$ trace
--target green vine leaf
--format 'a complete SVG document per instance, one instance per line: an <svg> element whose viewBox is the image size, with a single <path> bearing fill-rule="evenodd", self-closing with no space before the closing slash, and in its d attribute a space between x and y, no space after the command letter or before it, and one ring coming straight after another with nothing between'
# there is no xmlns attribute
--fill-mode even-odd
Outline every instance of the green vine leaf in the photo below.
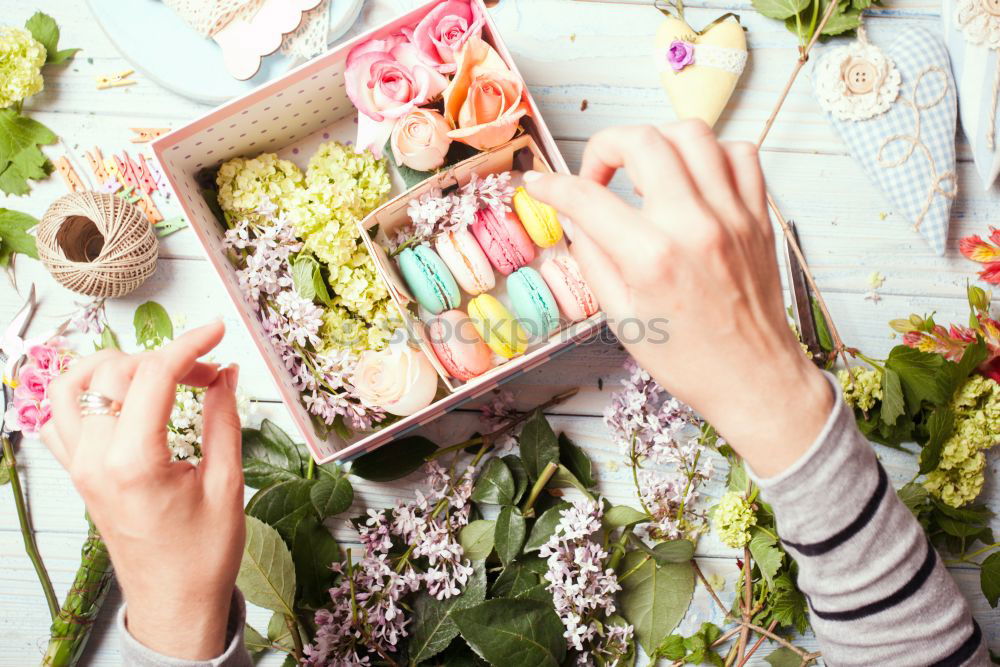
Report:
<svg viewBox="0 0 1000 667"><path fill-rule="evenodd" d="M1000 599L1000 552L994 552L982 562L980 578L981 590L992 608L996 608Z"/></svg>
<svg viewBox="0 0 1000 667"><path fill-rule="evenodd" d="M37 224L38 220L28 214L0 207L0 267L8 266L13 255L19 253L38 259L35 237L28 232Z"/></svg>
<svg viewBox="0 0 1000 667"><path fill-rule="evenodd" d="M424 661L438 654L446 648L459 633L459 629L453 615L485 600L486 586L485 567L482 561L473 562L473 572L460 595L440 601L423 590L418 594L414 602L413 622L409 647L411 659L415 664Z"/></svg>
<svg viewBox="0 0 1000 667"><path fill-rule="evenodd" d="M46 64L52 64L57 65L65 63L75 55L80 49L74 48L59 50L58 45L60 30L55 20L50 16L42 12L36 12L25 24L25 28L31 33L33 37L45 47L47 53Z"/></svg>
<svg viewBox="0 0 1000 667"><path fill-rule="evenodd" d="M761 573L767 583L768 587L773 587L776 574L781 567L784 555L773 537L765 531L755 527L751 533L751 539L748 546L751 554Z"/></svg>
<svg viewBox="0 0 1000 667"><path fill-rule="evenodd" d="M139 306L136 310L133 319L136 342L148 350L161 346L164 342L173 339L174 334L173 325L169 315L163 306L153 301L147 301Z"/></svg>
<svg viewBox="0 0 1000 667"><path fill-rule="evenodd" d="M612 529L630 526L650 521L650 517L646 514L626 505L616 505L607 510L604 514L603 518L603 522L607 527Z"/></svg>
<svg viewBox="0 0 1000 667"><path fill-rule="evenodd" d="M266 420L262 423L262 429L253 429L243 428L242 433L242 459L245 483L252 488L261 489L283 481L302 479L302 463L300 453L294 445L289 446L287 437L276 439L272 436L281 429L263 428L271 423Z"/></svg>
<svg viewBox="0 0 1000 667"><path fill-rule="evenodd" d="M574 443L562 432L558 437L559 453L559 461L585 488L594 488L597 483L593 476L593 463L585 451Z"/></svg>
<svg viewBox="0 0 1000 667"><path fill-rule="evenodd" d="M310 499L319 519L325 519L339 514L347 510L353 502L354 494L352 484L345 478L341 477L337 479L321 479L314 484L310 491Z"/></svg>
<svg viewBox="0 0 1000 667"><path fill-rule="evenodd" d="M274 528L251 516L246 516L246 541L236 583L248 601L258 606L289 615L294 615L293 608L295 589L295 573L291 555L282 538Z"/></svg>
<svg viewBox="0 0 1000 667"><path fill-rule="evenodd" d="M623 561L619 582L622 588L619 598L622 616L634 626L637 640L647 654L652 654L664 639L677 625L684 616L691 602L694 591L694 572L690 562L658 565L650 556L640 551L632 551L627 554Z"/></svg>
<svg viewBox="0 0 1000 667"><path fill-rule="evenodd" d="M515 488L515 481L513 475L505 462L501 459L493 458L488 461L477 479L471 496L472 501L490 504L508 505L514 502Z"/></svg>
<svg viewBox="0 0 1000 667"><path fill-rule="evenodd" d="M752 0L753 7L764 16L775 19L782 20L792 17L807 8L810 4L810 0Z"/></svg>
<svg viewBox="0 0 1000 667"><path fill-rule="evenodd" d="M519 508L510 505L503 507L496 520L494 536L495 548L502 564L506 566L512 562L520 553L525 540L526 530L526 522Z"/></svg>
<svg viewBox="0 0 1000 667"><path fill-rule="evenodd" d="M890 368L885 368L882 379L882 389L883 395L880 413L881 420L886 424L892 426L896 424L898 418L905 413L905 403L900 378L897 372Z"/></svg>
<svg viewBox="0 0 1000 667"><path fill-rule="evenodd" d="M925 475L938 467L944 443L954 432L955 424L955 414L951 407L941 406L934 410L930 415L927 422L928 440L921 451L919 472Z"/></svg>
<svg viewBox="0 0 1000 667"><path fill-rule="evenodd" d="M545 416L540 410L536 410L526 421L519 438L521 456L528 474L531 480L536 480L549 462L559 463L559 448L557 438Z"/></svg>
<svg viewBox="0 0 1000 667"><path fill-rule="evenodd" d="M514 504L518 503L527 489L528 483L528 476L523 462L520 457L514 454L510 454L501 458L510 471L514 480L515 487L513 497L511 503Z"/></svg>
<svg viewBox="0 0 1000 667"><path fill-rule="evenodd" d="M271 643L250 625L245 623L244 630L244 645L247 651L252 655L260 653L271 648Z"/></svg>
<svg viewBox="0 0 1000 667"><path fill-rule="evenodd" d="M28 180L40 180L46 178L51 171L52 167L38 146L57 142L57 136L43 124L18 114L12 108L0 109L0 190L10 195L23 195L29 192Z"/></svg>
<svg viewBox="0 0 1000 667"><path fill-rule="evenodd" d="M492 552L494 548L495 520L477 520L471 522L462 529L459 534L459 542L463 549L464 555L472 561L485 560Z"/></svg>
<svg viewBox="0 0 1000 667"><path fill-rule="evenodd" d="M308 514L312 514L314 510L311 499L311 489L317 483L313 480L298 479L282 482L258 491L247 504L245 510L247 515L258 519L276 529L285 540L291 543L299 522Z"/></svg>
<svg viewBox="0 0 1000 667"><path fill-rule="evenodd" d="M467 609L455 617L462 636L479 655L493 665L517 665L521 667L560 667L566 655L566 643L563 637L564 626L550 604L530 599L493 599Z"/></svg>
<svg viewBox="0 0 1000 667"><path fill-rule="evenodd" d="M540 515L533 525L528 539L524 546L525 553L537 551L548 541L554 532L561 518L561 513L572 506L566 502L561 502L548 509Z"/></svg>

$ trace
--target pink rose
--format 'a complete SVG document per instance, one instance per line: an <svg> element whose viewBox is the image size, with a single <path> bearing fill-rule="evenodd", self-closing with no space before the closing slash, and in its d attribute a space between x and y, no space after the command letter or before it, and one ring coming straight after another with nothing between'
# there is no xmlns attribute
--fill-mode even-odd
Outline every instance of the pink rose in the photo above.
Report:
<svg viewBox="0 0 1000 667"><path fill-rule="evenodd" d="M430 171L443 165L451 143L448 133L452 128L441 114L434 110L417 108L398 119L394 126L391 136L391 146L397 165L404 165L419 171Z"/></svg>
<svg viewBox="0 0 1000 667"><path fill-rule="evenodd" d="M356 47L348 55L345 74L346 91L354 106L362 113L376 121L399 118L412 109L437 97L447 85L447 79L422 59L415 46L407 41L405 37L397 34L382 40L371 40Z"/></svg>
<svg viewBox="0 0 1000 667"><path fill-rule="evenodd" d="M51 417L51 408L48 401L24 400L26 401L16 401L4 417L10 430L20 430L24 435L31 436L36 435Z"/></svg>
<svg viewBox="0 0 1000 667"><path fill-rule="evenodd" d="M44 372L34 365L26 365L19 370L17 391L22 395L26 394L36 400L42 400L45 396L47 388L52 378L48 373Z"/></svg>
<svg viewBox="0 0 1000 667"><path fill-rule="evenodd" d="M427 62L434 64L441 73L455 72L458 53L470 37L481 37L484 19L478 4L467 0L446 0L429 12L418 24L409 35L413 43Z"/></svg>
<svg viewBox="0 0 1000 667"><path fill-rule="evenodd" d="M467 41L459 57L457 72L444 93L446 119L457 128L449 133L450 137L480 150L490 150L508 141L516 134L521 118L529 113L523 81L510 70L496 51L481 39L473 37Z"/></svg>
<svg viewBox="0 0 1000 667"><path fill-rule="evenodd" d="M50 344L36 344L29 347L27 351L27 355L30 361L41 371L53 375L59 374L63 371L61 361L62 353L58 348Z"/></svg>
<svg viewBox="0 0 1000 667"><path fill-rule="evenodd" d="M689 42L681 40L674 40L668 48L667 59L674 72L678 72L694 62L694 45Z"/></svg>

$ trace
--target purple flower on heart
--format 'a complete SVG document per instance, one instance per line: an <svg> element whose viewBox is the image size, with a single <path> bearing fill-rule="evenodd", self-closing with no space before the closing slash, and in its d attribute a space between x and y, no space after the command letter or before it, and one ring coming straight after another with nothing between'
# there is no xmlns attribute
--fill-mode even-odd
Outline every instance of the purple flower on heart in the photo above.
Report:
<svg viewBox="0 0 1000 667"><path fill-rule="evenodd" d="M667 60L673 70L677 73L694 62L694 44L681 40L674 40L669 46L667 54Z"/></svg>

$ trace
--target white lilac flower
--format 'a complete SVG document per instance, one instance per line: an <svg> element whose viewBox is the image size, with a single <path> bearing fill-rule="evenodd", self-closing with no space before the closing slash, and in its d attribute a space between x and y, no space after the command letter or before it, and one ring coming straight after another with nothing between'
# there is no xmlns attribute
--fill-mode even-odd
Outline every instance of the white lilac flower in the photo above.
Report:
<svg viewBox="0 0 1000 667"><path fill-rule="evenodd" d="M77 304L80 308L71 318L72 325L83 334L87 334L91 333L102 334L105 327L104 307L105 303L105 299L96 299L84 304Z"/></svg>

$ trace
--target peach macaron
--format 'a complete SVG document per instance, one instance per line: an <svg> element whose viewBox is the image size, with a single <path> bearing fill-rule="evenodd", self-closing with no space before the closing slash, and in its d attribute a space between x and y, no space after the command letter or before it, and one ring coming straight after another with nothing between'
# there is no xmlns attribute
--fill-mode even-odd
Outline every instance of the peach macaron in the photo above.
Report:
<svg viewBox="0 0 1000 667"><path fill-rule="evenodd" d="M463 290L473 296L490 291L495 287L495 276L490 263L471 231L464 228L456 231L446 232L438 236L435 242L437 252Z"/></svg>
<svg viewBox="0 0 1000 667"><path fill-rule="evenodd" d="M575 259L568 255L559 255L544 262L540 270L541 275L551 291L564 316L572 322L580 321L598 312L599 304L584 280Z"/></svg>
<svg viewBox="0 0 1000 667"><path fill-rule="evenodd" d="M462 381L468 381L490 370L494 365L492 352L483 340L469 316L461 310L453 309L442 313L429 322L427 328L427 338L438 360L450 376Z"/></svg>

